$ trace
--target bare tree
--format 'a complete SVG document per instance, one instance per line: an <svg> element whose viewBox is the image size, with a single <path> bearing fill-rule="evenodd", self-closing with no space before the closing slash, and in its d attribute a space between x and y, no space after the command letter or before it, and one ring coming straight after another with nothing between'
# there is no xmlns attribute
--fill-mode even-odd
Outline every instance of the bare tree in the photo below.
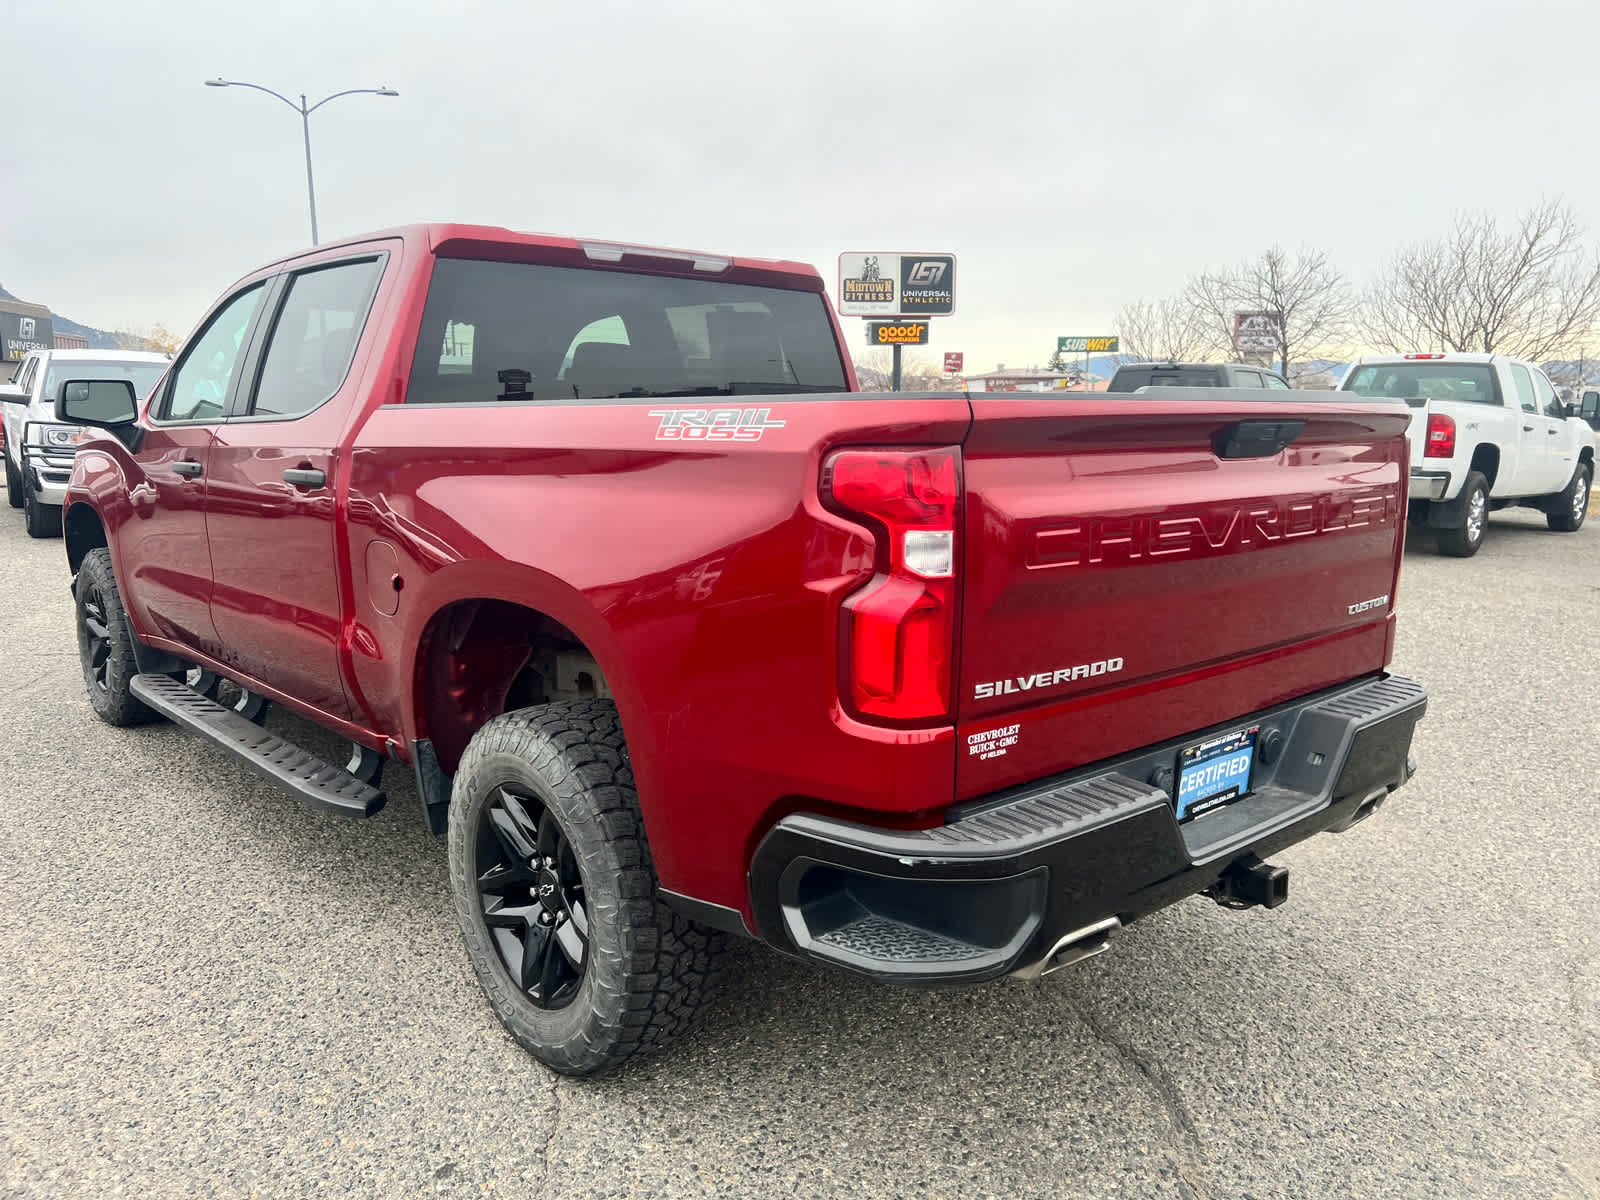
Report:
<svg viewBox="0 0 1600 1200"><path fill-rule="evenodd" d="M1346 277L1329 263L1325 253L1304 247L1292 256L1276 245L1256 257L1230 269L1205 272L1192 278L1185 288L1182 301L1207 349L1232 356L1234 316L1241 312L1264 312L1276 316L1281 324L1281 336L1276 356L1280 370L1288 379L1291 361L1345 346L1349 337L1358 306Z"/></svg>
<svg viewBox="0 0 1600 1200"><path fill-rule="evenodd" d="M903 356L902 369L902 389L909 391L949 391L957 388L957 379L944 373L942 355L931 357L907 353Z"/></svg>
<svg viewBox="0 0 1600 1200"><path fill-rule="evenodd" d="M956 379L943 373L943 354L934 355L907 347L902 350L902 371L901 388L905 391L945 391L954 389L957 385ZM891 390L893 353L891 348L874 347L855 352L853 356L858 381L864 390Z"/></svg>
<svg viewBox="0 0 1600 1200"><path fill-rule="evenodd" d="M1120 341L1121 352L1116 356L1119 362L1174 360L1189 360L1203 357L1215 348L1203 328L1197 324L1195 310L1180 297L1170 297L1156 301L1138 301L1124 306L1115 317L1115 325Z"/></svg>
<svg viewBox="0 0 1600 1200"><path fill-rule="evenodd" d="M1584 244L1585 231L1570 206L1551 199L1525 212L1513 228L1503 229L1491 213L1458 214L1448 235L1404 248L1389 261L1364 298L1362 322L1368 340L1391 351L1494 351L1540 362L1582 347L1600 321L1600 260Z"/></svg>
<svg viewBox="0 0 1600 1200"><path fill-rule="evenodd" d="M1188 313L1188 322L1203 350L1197 357L1221 357L1231 361L1236 357L1233 345L1233 314L1242 309L1244 290L1238 272L1226 270L1203 272L1190 278L1177 301Z"/></svg>
<svg viewBox="0 0 1600 1200"><path fill-rule="evenodd" d="M1282 374L1288 379L1291 361L1310 357L1347 343L1358 306L1346 277L1328 263L1325 253L1304 248L1291 259L1282 249L1275 246L1246 267L1247 296L1259 302L1261 310L1279 314L1283 322L1279 361Z"/></svg>
<svg viewBox="0 0 1600 1200"><path fill-rule="evenodd" d="M876 390L887 391L892 387L892 350L882 348L871 348L862 350L853 350L852 356L859 385L864 390L872 391Z"/></svg>

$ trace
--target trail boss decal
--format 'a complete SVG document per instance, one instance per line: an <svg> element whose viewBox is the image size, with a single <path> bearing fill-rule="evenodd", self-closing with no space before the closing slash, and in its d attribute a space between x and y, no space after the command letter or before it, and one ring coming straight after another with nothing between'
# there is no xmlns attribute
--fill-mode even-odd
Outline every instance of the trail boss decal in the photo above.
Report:
<svg viewBox="0 0 1600 1200"><path fill-rule="evenodd" d="M979 700L1053 687L1066 682L1120 672L1125 664L1123 658L1118 657L1021 677L1015 677L993 682L980 683L975 686L974 698Z"/></svg>
<svg viewBox="0 0 1600 1200"><path fill-rule="evenodd" d="M654 440L759 441L767 430L784 428L786 421L779 419L770 419L770 408L729 408L725 409L673 409L649 410L649 415L661 419Z"/></svg>

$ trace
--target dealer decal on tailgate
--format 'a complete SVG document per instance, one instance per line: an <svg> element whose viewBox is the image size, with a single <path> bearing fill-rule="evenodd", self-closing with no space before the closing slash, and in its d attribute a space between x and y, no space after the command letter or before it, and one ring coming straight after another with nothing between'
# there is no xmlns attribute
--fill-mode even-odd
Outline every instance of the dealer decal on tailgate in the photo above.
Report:
<svg viewBox="0 0 1600 1200"><path fill-rule="evenodd" d="M977 756L981 761L1005 756L1009 749L1018 743L1020 724L1013 724L971 734L966 739L970 756Z"/></svg>

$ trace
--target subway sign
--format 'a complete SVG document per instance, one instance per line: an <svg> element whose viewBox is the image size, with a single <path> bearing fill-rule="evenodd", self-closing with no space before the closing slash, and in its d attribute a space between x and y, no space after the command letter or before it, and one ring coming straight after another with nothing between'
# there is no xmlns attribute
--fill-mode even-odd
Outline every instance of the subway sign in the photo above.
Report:
<svg viewBox="0 0 1600 1200"><path fill-rule="evenodd" d="M896 322L892 321L868 321L868 336L869 344L877 346L898 345L928 345L930 338L930 323L925 321Z"/></svg>
<svg viewBox="0 0 1600 1200"><path fill-rule="evenodd" d="M1119 336L1062 336L1057 339L1057 350L1061 353L1117 353L1119 348Z"/></svg>

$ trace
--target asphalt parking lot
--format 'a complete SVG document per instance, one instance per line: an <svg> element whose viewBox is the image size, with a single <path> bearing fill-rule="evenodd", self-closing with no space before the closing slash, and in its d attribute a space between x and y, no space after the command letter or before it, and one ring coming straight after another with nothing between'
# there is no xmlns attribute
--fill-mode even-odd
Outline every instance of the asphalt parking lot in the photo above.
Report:
<svg viewBox="0 0 1600 1200"><path fill-rule="evenodd" d="M422 832L409 779L391 771L389 809L354 824L305 811L205 744L166 725L122 732L99 725L82 696L61 545L34 541L0 508L0 590L6 613L0 687L0 1185L6 1196L721 1196L1600 1197L1600 600L1600 523L1576 535L1550 535L1537 515L1497 514L1475 560L1441 559L1419 538L1406 553L1398 669L1424 680L1433 696L1415 748L1422 772L1370 822L1281 855L1294 872L1288 905L1239 915L1193 900L1130 928L1105 956L1042 981L951 991L897 991L791 965L755 946L740 949L729 994L696 1037L621 1074L596 1081L557 1080L509 1042L483 1002L456 943L442 848ZM306 727L278 715L273 727L303 738Z"/></svg>

